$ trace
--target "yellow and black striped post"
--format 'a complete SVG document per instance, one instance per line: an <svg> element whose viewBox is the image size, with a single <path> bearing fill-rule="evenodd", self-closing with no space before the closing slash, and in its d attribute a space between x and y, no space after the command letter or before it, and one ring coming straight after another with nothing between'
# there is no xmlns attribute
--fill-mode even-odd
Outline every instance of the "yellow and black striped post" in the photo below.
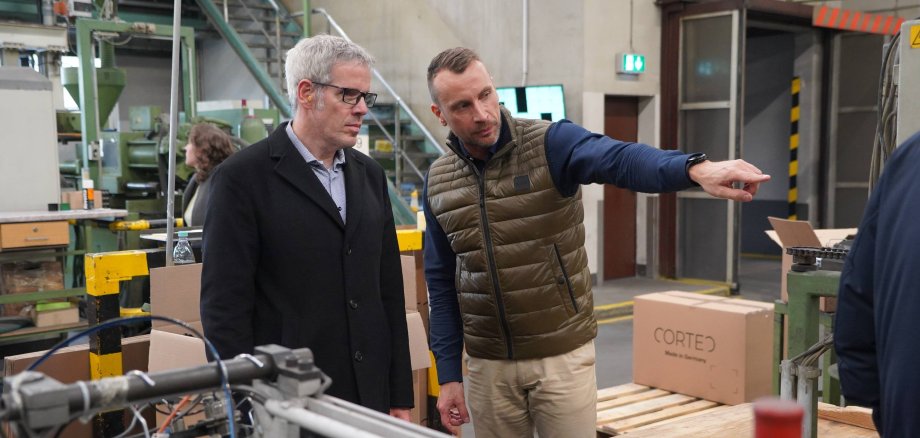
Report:
<svg viewBox="0 0 920 438"><path fill-rule="evenodd" d="M91 327L120 316L119 299L119 283L135 276L148 274L146 253L141 251L125 251L121 252L91 254L85 255L85 265L87 300L86 316ZM113 327L96 332L90 336L89 358L91 379L95 379L122 375L121 327ZM118 410L97 414L93 421L94 437L110 437L120 434L124 429L124 410Z"/></svg>
<svg viewBox="0 0 920 438"><path fill-rule="evenodd" d="M789 177L788 200L788 220L797 220L797 210L796 208L798 195L797 190L798 156L799 137L798 124L800 116L800 106L799 97L801 82L800 77L793 77L791 88L792 104L790 114L790 125L791 123L789 146Z"/></svg>

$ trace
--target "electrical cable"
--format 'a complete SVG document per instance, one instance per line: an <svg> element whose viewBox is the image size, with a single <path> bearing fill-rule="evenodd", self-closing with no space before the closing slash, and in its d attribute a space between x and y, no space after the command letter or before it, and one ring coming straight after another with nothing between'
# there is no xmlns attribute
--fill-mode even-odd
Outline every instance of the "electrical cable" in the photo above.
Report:
<svg viewBox="0 0 920 438"><path fill-rule="evenodd" d="M153 315L111 319L82 331L72 337L60 342L46 352L28 367L25 371L31 371L61 349L68 346L76 340L102 330L136 322L165 321L183 327L204 342L206 347L211 353L215 360L221 379L221 384L226 400L226 406L230 438L236 438L233 410L233 403L229 385L229 376L225 365L214 345L202 334L197 330L184 322L173 318Z"/></svg>
<svg viewBox="0 0 920 438"><path fill-rule="evenodd" d="M270 398L267 394L259 391L253 387L248 385L235 385L231 387L231 391L237 392L241 392L247 394L251 398L260 403L263 404Z"/></svg>
<svg viewBox="0 0 920 438"><path fill-rule="evenodd" d="M96 41L105 42L117 47L123 46L129 43L133 40L134 36L133 34L130 34L121 41L115 41L113 37L105 37L95 36Z"/></svg>
<svg viewBox="0 0 920 438"><path fill-rule="evenodd" d="M122 433L113 438L125 438L129 432L133 429L138 420L140 421L144 431L144 436L148 438L150 437L150 432L147 424L145 419L141 416L141 412L149 406L145 406L139 409L134 405L132 405L131 408L133 415L132 421Z"/></svg>
<svg viewBox="0 0 920 438"><path fill-rule="evenodd" d="M194 415L198 413L203 412L204 408L202 408L196 411L192 412L193 409L201 403L204 398L202 394L199 394L191 404L184 411L177 415L176 419L180 419L190 415ZM232 386L231 389L232 392Z"/></svg>
<svg viewBox="0 0 920 438"><path fill-rule="evenodd" d="M163 422L160 427L157 431L158 434L162 434L169 426L173 419L177 416L180 411L191 399L191 395L185 395L172 411L169 415Z"/></svg>
<svg viewBox="0 0 920 438"><path fill-rule="evenodd" d="M878 119L870 164L869 187L870 195L877 182L889 157L897 146L896 142L897 112L896 104L898 98L897 91L898 83L893 77L894 67L899 61L899 46L900 34L896 34L884 50L882 60L879 80L877 104Z"/></svg>

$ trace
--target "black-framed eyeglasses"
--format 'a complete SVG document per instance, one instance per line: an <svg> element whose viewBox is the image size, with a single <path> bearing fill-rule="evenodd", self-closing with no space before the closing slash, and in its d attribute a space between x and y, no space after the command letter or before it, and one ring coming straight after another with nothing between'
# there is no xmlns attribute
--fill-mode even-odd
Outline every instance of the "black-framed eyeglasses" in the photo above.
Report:
<svg viewBox="0 0 920 438"><path fill-rule="evenodd" d="M321 83L313 81L312 84L335 88L341 90L342 101L351 105L356 105L361 98L363 98L367 107L373 107L377 97L377 94L368 92L366 93L356 89L342 87L330 84Z"/></svg>

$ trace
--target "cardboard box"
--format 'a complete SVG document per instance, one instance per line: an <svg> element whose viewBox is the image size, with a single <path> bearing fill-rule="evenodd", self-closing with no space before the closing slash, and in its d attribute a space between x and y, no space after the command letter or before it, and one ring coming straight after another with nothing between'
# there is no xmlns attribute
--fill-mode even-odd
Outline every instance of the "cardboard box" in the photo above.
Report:
<svg viewBox="0 0 920 438"><path fill-rule="evenodd" d="M200 282L202 265L198 263L151 269L150 271L151 291L151 314L170 317L185 322L203 335L204 331L200 318ZM150 358L148 366L151 372L198 366L207 363L204 342L186 328L163 321L153 321L150 337ZM185 425L193 425L205 419L205 414L199 413L185 418ZM162 424L167 416L157 411L156 424ZM161 410L166 410L165 405L159 404Z"/></svg>
<svg viewBox="0 0 920 438"><path fill-rule="evenodd" d="M416 310L420 304L428 304L427 286L424 272L423 255L422 251L401 252L401 262L403 277L406 307L409 310Z"/></svg>
<svg viewBox="0 0 920 438"><path fill-rule="evenodd" d="M88 345L82 344L61 349L35 369L63 383L71 383L81 380L90 380ZM149 335L128 338L122 339L122 352L123 372L134 370L147 371ZM20 373L27 368L45 352L42 351L4 357L4 376L10 376ZM79 421L74 421L63 430L60 436L72 438L93 438L92 424L84 424ZM143 412L148 424L154 424L153 410L148 409ZM129 424L131 420L130 411L126 411L125 424ZM6 436L12 436L8 430Z"/></svg>
<svg viewBox="0 0 920 438"><path fill-rule="evenodd" d="M79 309L75 306L73 306L68 308L42 311L35 311L34 309L30 312L33 322L36 327L48 327L67 324L71 324L79 322Z"/></svg>
<svg viewBox="0 0 920 438"><path fill-rule="evenodd" d="M417 312L411 311L406 314L409 342L411 364L412 370L417 370L427 368L431 366L427 337L427 333L424 329L421 315Z"/></svg>
<svg viewBox="0 0 920 438"><path fill-rule="evenodd" d="M426 334L429 333L430 325L429 326L430 314L430 309L428 303L418 304L418 311L422 319L424 328Z"/></svg>
<svg viewBox="0 0 920 438"><path fill-rule="evenodd" d="M200 291L201 263L190 264L150 269L151 293L151 314L179 319L203 334L203 329L200 319ZM152 324L150 344L151 353L149 367L152 372L201 365L207 363L204 353L204 343L189 330L177 325L155 320Z"/></svg>
<svg viewBox="0 0 920 438"><path fill-rule="evenodd" d="M781 299L788 303L787 280L786 275L792 266L792 256L786 254L786 248L793 247L826 247L834 244L857 232L857 228L837 229L813 229L808 221L792 221L769 216L770 223L775 230L767 230L766 234L782 248L781 293ZM824 312L833 312L836 308L836 298L822 297L820 301L820 310Z"/></svg>
<svg viewBox="0 0 920 438"><path fill-rule="evenodd" d="M152 269L150 273L151 285L151 312L156 315L167 316L184 321L197 330L204 331L200 319L200 287L201 263ZM198 338L193 338L187 329L161 321L153 321L150 341L150 358L149 369L159 371L205 364L204 345ZM427 332L420 312L408 310L405 315L409 337L410 355L413 371L427 368L431 365L428 350Z"/></svg>
<svg viewBox="0 0 920 438"><path fill-rule="evenodd" d="M773 329L773 304L721 297L703 296L682 292L662 292L636 296L634 305L633 382L731 405L748 402L771 393Z"/></svg>
<svg viewBox="0 0 920 438"><path fill-rule="evenodd" d="M68 204L71 210L83 210L83 200L82 191L63 191L61 195L61 202Z"/></svg>
<svg viewBox="0 0 920 438"><path fill-rule="evenodd" d="M150 269L151 294L151 314L170 317L189 323L200 323L200 286L202 265L197 263ZM164 321L152 321L152 328L177 333L176 326Z"/></svg>
<svg viewBox="0 0 920 438"><path fill-rule="evenodd" d="M415 266L415 261L414 257L405 255L400 255L404 289L405 307L407 311L418 309L417 290Z"/></svg>
<svg viewBox="0 0 920 438"><path fill-rule="evenodd" d="M428 422L427 395L428 381L427 383L428 369L421 369L419 370L413 370L412 374L413 378L414 408L410 412L410 421L416 424L427 426Z"/></svg>

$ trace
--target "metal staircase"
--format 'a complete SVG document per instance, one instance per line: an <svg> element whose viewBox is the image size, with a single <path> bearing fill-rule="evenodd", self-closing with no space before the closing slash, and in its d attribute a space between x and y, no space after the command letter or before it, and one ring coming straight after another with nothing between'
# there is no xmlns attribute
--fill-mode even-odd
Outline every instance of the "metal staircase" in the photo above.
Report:
<svg viewBox="0 0 920 438"><path fill-rule="evenodd" d="M385 88L378 91L379 96L376 104L366 116L362 130L362 141L366 141L368 154L384 167L390 180L390 196L397 224L415 224L415 210L409 207L411 194L421 192L425 173L432 162L445 152L443 148L376 68L371 68L373 76ZM291 116L283 75L284 54L302 37L302 28L293 18L295 14L290 13L277 0L196 0L216 30L233 48L272 101L287 118ZM351 41L346 33L326 11L315 7L310 13L320 15L327 21L329 31Z"/></svg>
<svg viewBox="0 0 920 438"><path fill-rule="evenodd" d="M291 18L283 6L274 1L232 0L220 0L218 6L222 8L223 17L236 31L260 64L264 66L266 72L282 92L286 94L287 88L283 76L283 60L287 50L293 47L302 36L301 28Z"/></svg>
<svg viewBox="0 0 920 438"><path fill-rule="evenodd" d="M283 70L283 57L285 52L296 43L301 34L295 31L296 24L282 7L272 0L219 0L219 4L211 0L196 0L201 10L215 29L230 45L272 102L287 119L291 117L290 105L284 91Z"/></svg>

